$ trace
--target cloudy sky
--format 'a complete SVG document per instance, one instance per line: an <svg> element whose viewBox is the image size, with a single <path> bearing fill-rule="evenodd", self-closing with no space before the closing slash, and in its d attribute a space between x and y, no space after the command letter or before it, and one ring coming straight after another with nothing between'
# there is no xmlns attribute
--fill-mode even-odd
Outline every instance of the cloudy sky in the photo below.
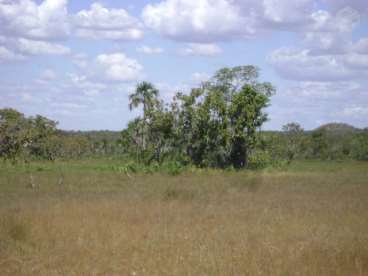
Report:
<svg viewBox="0 0 368 276"><path fill-rule="evenodd" d="M271 129L280 129L283 124L293 121L299 122L307 130L327 122L345 122L360 127L368 127L368 0L157 0L137 0L133 1L111 0L96 1L48 0L0 0L0 108L13 107L28 115L39 114L58 121L62 129L106 129L119 130L125 127L128 121L139 113L128 111L128 96L134 89L136 83L142 80L152 81L160 90L161 97L168 101L177 91L187 91L209 77L220 67L252 64L261 68L261 79L275 84L277 92L268 111L271 118L264 128Z"/></svg>

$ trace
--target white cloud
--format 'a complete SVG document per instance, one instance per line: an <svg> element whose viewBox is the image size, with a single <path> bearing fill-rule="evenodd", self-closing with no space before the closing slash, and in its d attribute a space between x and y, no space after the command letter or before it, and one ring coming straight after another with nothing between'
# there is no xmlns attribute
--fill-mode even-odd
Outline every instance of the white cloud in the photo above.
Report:
<svg viewBox="0 0 368 276"><path fill-rule="evenodd" d="M266 24L271 27L278 27L283 28L287 27L292 28L299 27L302 25L309 24L311 21L310 15L313 10L313 1L309 0L297 0L291 1L281 0L264 0L263 3L263 8L262 6L264 20ZM248 2L242 6L246 10ZM257 1L253 1L253 6L254 4Z"/></svg>
<svg viewBox="0 0 368 276"><path fill-rule="evenodd" d="M191 43L185 48L180 50L180 53L185 55L202 56L214 56L219 54L222 53L222 50L218 45L214 44L205 44L195 43Z"/></svg>
<svg viewBox="0 0 368 276"><path fill-rule="evenodd" d="M266 0L260 1L254 0L164 0L158 3L146 5L142 13L143 20L147 27L166 37L180 41L195 42L212 42L239 38L252 37L265 31L282 30L298 32L302 31L335 32L349 32L359 23L361 15L359 8L364 5L362 1L354 1L359 2L352 5L344 4L333 6L340 7L331 12L319 9L317 1L313 0Z"/></svg>
<svg viewBox="0 0 368 276"><path fill-rule="evenodd" d="M348 52L351 47L351 42L348 35L343 34L339 33L329 32L308 32L303 35L303 44L306 48L310 49L311 55L335 54L342 54Z"/></svg>
<svg viewBox="0 0 368 276"><path fill-rule="evenodd" d="M317 82L315 81L301 81L283 90L282 94L288 97L293 97L296 101L304 102L306 98L317 100L323 99L327 100L340 99L354 93L359 92L362 88L358 82L350 81Z"/></svg>
<svg viewBox="0 0 368 276"><path fill-rule="evenodd" d="M203 82L207 81L211 78L210 77L207 73L203 73L197 72L191 75L193 76L191 78L194 83L195 84L199 84Z"/></svg>
<svg viewBox="0 0 368 276"><path fill-rule="evenodd" d="M31 40L23 38L19 38L15 43L15 45L18 51L24 54L29 55L39 55L43 54L54 55L67 55L71 53L71 52L70 48L60 44L47 42L45 41L39 41Z"/></svg>
<svg viewBox="0 0 368 276"><path fill-rule="evenodd" d="M82 10L75 15L73 21L76 29L75 31L76 35L84 38L101 39L124 40L135 40L143 38L143 32L141 24L139 20L129 15L127 11L123 9L108 9L98 3L93 3L90 8L90 10Z"/></svg>
<svg viewBox="0 0 368 276"><path fill-rule="evenodd" d="M365 79L368 75L368 56L366 50L368 43L363 39L354 44L352 41L352 32L359 22L360 16L358 12L349 7L345 7L334 14L324 11L318 11L313 13L314 22L311 26L300 33L302 38L301 47L286 47L279 49L273 51L268 59L270 63L283 78L292 80L315 81L323 81Z"/></svg>
<svg viewBox="0 0 368 276"><path fill-rule="evenodd" d="M359 24L360 20L360 15L358 11L349 7L346 7L334 13L334 14L328 11L322 10L318 10L312 13L311 16L313 23L310 27L306 28L308 31L337 32L350 32Z"/></svg>
<svg viewBox="0 0 368 276"><path fill-rule="evenodd" d="M353 74L345 67L341 63L335 56L311 56L308 49L302 50L286 48L282 48L272 52L269 58L269 61L280 75L286 79L301 80L326 81L351 78Z"/></svg>
<svg viewBox="0 0 368 276"><path fill-rule="evenodd" d="M184 83L172 84L165 82L156 82L158 83L154 83L155 87L159 89L160 93L160 97L165 101L163 102L169 103L177 93L177 92L186 93L190 92L191 86L188 84Z"/></svg>
<svg viewBox="0 0 368 276"><path fill-rule="evenodd" d="M360 55L350 52L344 55L311 55L310 50L308 49L300 49L282 48L272 52L268 59L270 63L280 75L286 79L294 80L315 81L353 80L354 79L365 79L368 75L368 55Z"/></svg>
<svg viewBox="0 0 368 276"><path fill-rule="evenodd" d="M201 42L218 40L245 35L253 35L255 31L253 28L255 19L253 18L252 9L249 9L248 18L242 16L238 8L232 4L234 1L218 0L166 0L159 3L153 4L149 4L145 6L142 13L142 17L147 27L151 28L162 35L178 40L193 42Z"/></svg>
<svg viewBox="0 0 368 276"><path fill-rule="evenodd" d="M0 46L0 63L3 62L16 61L23 60L25 57L22 55L16 53L2 46Z"/></svg>
<svg viewBox="0 0 368 276"><path fill-rule="evenodd" d="M105 89L108 87L106 85L95 81L91 81L86 75L81 75L69 73L64 84L64 88L69 89L76 89L80 91L83 91L84 94L97 94ZM90 91L95 91L92 93L93 92ZM95 93L97 91L98 93Z"/></svg>
<svg viewBox="0 0 368 276"><path fill-rule="evenodd" d="M327 6L330 8L334 11L336 11L346 7L349 7L357 10L363 12L367 12L368 8L367 1L365 0L324 0L322 1L329 5Z"/></svg>
<svg viewBox="0 0 368 276"><path fill-rule="evenodd" d="M27 0L16 0L12 1L0 0L0 58L2 61L21 60L26 60L28 56L35 55L67 55L72 51L67 47L54 41L67 38L70 32L70 27L68 17L67 4L68 0L46 0L38 5L35 1Z"/></svg>
<svg viewBox="0 0 368 276"><path fill-rule="evenodd" d="M20 98L22 102L29 103L33 102L34 98L32 95L33 94L27 93L21 93Z"/></svg>
<svg viewBox="0 0 368 276"><path fill-rule="evenodd" d="M51 69L47 69L43 71L40 76L40 80L47 81L51 81L56 79L57 77L56 73L52 70Z"/></svg>
<svg viewBox="0 0 368 276"><path fill-rule="evenodd" d="M278 89L278 93L272 98L272 104L268 109L268 113L271 114L271 121L266 125L273 125L273 128L278 129L284 124L293 120L298 120L307 129L312 129L318 127L322 122L345 122L358 127L366 127L367 123L366 116L359 115L353 116L348 114L361 112L363 108L368 106L366 85L360 81L335 81L327 82L305 81L296 81L286 83Z"/></svg>
<svg viewBox="0 0 368 276"><path fill-rule="evenodd" d="M363 106L353 105L355 106L350 106L343 109L343 114L346 116L352 117L356 117L367 116L368 114L368 107L364 106Z"/></svg>
<svg viewBox="0 0 368 276"><path fill-rule="evenodd" d="M77 29L76 31L76 35L82 38L96 39L121 40L137 40L142 38L143 34L140 30L135 29L131 29L123 31L113 30L101 30L81 29Z"/></svg>
<svg viewBox="0 0 368 276"><path fill-rule="evenodd" d="M368 54L368 38L361 38L353 47L355 52L359 53L360 54Z"/></svg>
<svg viewBox="0 0 368 276"><path fill-rule="evenodd" d="M38 5L35 1L27 0L14 0L15 1L0 0L0 47L8 49L7 55L8 59L19 60L24 60L27 56L44 54L53 55L65 55L70 53L71 51L68 47L54 42L54 40L66 39L70 32L70 27L67 8L67 0L44 0ZM11 56L9 51L13 53Z"/></svg>
<svg viewBox="0 0 368 276"><path fill-rule="evenodd" d="M161 48L159 47L151 47L144 45L142 46L141 46L137 48L137 52L138 52L150 55L155 54L160 54L164 52L165 51Z"/></svg>
<svg viewBox="0 0 368 276"><path fill-rule="evenodd" d="M111 81L131 81L139 79L141 77L143 66L133 59L129 58L123 53L115 53L111 54L102 54L97 56L96 60L103 73L104 79Z"/></svg>
<svg viewBox="0 0 368 276"><path fill-rule="evenodd" d="M368 55L358 54L354 53L350 53L344 57L344 63L348 66L354 69L360 70L360 69L364 70L368 70Z"/></svg>
<svg viewBox="0 0 368 276"><path fill-rule="evenodd" d="M8 37L23 37L31 39L43 40L63 38L69 35L70 28L68 20L67 4L67 0L45 0L39 5L30 0L22 0L6 1L0 1L0 33Z"/></svg>
<svg viewBox="0 0 368 276"><path fill-rule="evenodd" d="M87 67L88 65L88 59L87 61L88 56L84 53L77 53L79 54L74 54L72 57L72 62L78 67L82 69Z"/></svg>

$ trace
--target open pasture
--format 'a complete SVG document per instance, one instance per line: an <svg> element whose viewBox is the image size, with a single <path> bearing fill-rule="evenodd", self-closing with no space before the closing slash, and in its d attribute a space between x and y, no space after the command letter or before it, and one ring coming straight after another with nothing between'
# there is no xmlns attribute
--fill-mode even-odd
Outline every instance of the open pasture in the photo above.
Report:
<svg viewBox="0 0 368 276"><path fill-rule="evenodd" d="M246 171L232 172L212 170L193 170L174 176L163 173L144 174L138 173L129 175L111 170L106 166L96 163L42 164L27 169L7 167L0 169L0 275L197 275L368 275L368 164L361 162L299 162L284 170Z"/></svg>

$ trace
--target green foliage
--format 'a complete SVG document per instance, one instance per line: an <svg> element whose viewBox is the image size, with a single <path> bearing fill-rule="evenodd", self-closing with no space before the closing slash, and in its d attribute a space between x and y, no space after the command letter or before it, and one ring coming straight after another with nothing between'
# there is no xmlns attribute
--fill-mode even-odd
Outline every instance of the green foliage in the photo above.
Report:
<svg viewBox="0 0 368 276"><path fill-rule="evenodd" d="M231 140L231 162L233 166L237 168L244 167L248 161L247 156L250 150L255 148L257 141L256 131L267 119L267 115L261 111L262 109L268 106L269 98L267 94L260 93L252 86L246 84L239 93L235 94L231 103L229 114L232 135Z"/></svg>
<svg viewBox="0 0 368 276"><path fill-rule="evenodd" d="M196 168L220 168L230 170L235 170L246 167L253 169L289 165L296 159L321 159L340 160L347 159L368 160L368 131L355 128L345 124L334 123L325 125L311 132L305 130L297 123L286 124L280 132L261 131L262 124L268 119L265 109L270 103L270 98L276 90L269 82L259 82L259 68L250 65L219 69L210 80L192 89L189 94L177 92L170 104L165 104L159 97L159 92L151 83L143 82L138 84L134 93L130 95L129 109L142 107L142 115L129 122L127 128L120 132L79 132L58 130L56 122L41 116L29 117L13 109L0 109L0 158L14 164L20 161L27 164L31 161L48 160L92 159L111 160L119 159L123 165L117 166L113 165L99 166L95 170L111 170L126 174L141 172L153 173L161 170L175 176L185 170Z"/></svg>
<svg viewBox="0 0 368 276"><path fill-rule="evenodd" d="M254 153L250 154L249 159L249 163L248 167L252 169L263 169L269 166L272 162L272 160L270 154L266 151L255 151Z"/></svg>
<svg viewBox="0 0 368 276"><path fill-rule="evenodd" d="M252 152L249 157L249 161L248 168L259 170L257 169L276 168L281 169L286 167L286 166L290 164L289 160L284 158L273 158L271 153L269 151L265 150L257 150L253 152Z"/></svg>
<svg viewBox="0 0 368 276"><path fill-rule="evenodd" d="M304 136L304 131L298 123L288 123L282 127L282 129L285 135L286 148L285 155L287 162L290 163L300 154L303 148Z"/></svg>
<svg viewBox="0 0 368 276"><path fill-rule="evenodd" d="M358 134L352 142L351 156L355 159L359 160L363 160L368 161L368 131L367 129L363 132Z"/></svg>
<svg viewBox="0 0 368 276"><path fill-rule="evenodd" d="M237 168L241 168L247 165L248 152L255 147L257 140L257 131L267 119L267 115L262 111L269 105L269 97L274 93L274 88L268 83L261 83L257 81L258 75L258 69L253 66L241 66L232 68L224 68L218 71L210 81L203 83L201 87L193 89L188 96L178 92L169 107L164 107L163 103L157 99L158 91L153 85L145 82L138 85L135 93L130 96L130 108L143 104L143 118L138 118L131 122L123 133L125 142L129 152L138 162L142 162L148 165L153 161L159 164L169 161L173 164L187 165L192 164L201 167L217 167L224 168L230 166ZM176 173L178 165L169 165L173 168L168 170Z"/></svg>
<svg viewBox="0 0 368 276"><path fill-rule="evenodd" d="M35 157L44 159L53 160L55 156L54 155L57 147L56 132L56 127L57 123L44 117L40 116L27 118L22 114L15 110L11 109L2 109L0 112L0 156L5 159L14 162L21 158L26 159Z"/></svg>
<svg viewBox="0 0 368 276"><path fill-rule="evenodd" d="M174 175L172 176L178 175L183 172L184 168L184 166L178 162L174 162L176 161L172 162L168 162L166 165L165 163L166 172L170 175Z"/></svg>
<svg viewBox="0 0 368 276"><path fill-rule="evenodd" d="M327 154L328 147L327 138L327 134L325 129L318 129L312 133L311 140L311 145L312 153L313 157L322 159L326 159L328 155Z"/></svg>

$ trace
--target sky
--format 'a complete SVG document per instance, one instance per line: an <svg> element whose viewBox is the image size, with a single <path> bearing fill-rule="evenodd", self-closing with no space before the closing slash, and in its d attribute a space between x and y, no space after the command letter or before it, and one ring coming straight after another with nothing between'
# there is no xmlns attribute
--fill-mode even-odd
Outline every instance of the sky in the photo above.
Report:
<svg viewBox="0 0 368 276"><path fill-rule="evenodd" d="M243 65L254 65L260 68L260 81L269 81L278 88L268 108L269 120L263 128L277 130L287 123L298 122L304 129L312 129L329 122L343 122L359 127L368 127L368 0L157 0L137 0L133 1L113 0L94 1L50 0L0 0L0 108L14 108L30 117L38 114L59 122L59 128L70 130L122 130L129 121L140 114L139 109L132 112L128 109L129 97L138 82L145 80L153 83L160 91L161 98L168 102L177 91L187 93L203 81L208 80L219 68Z"/></svg>

